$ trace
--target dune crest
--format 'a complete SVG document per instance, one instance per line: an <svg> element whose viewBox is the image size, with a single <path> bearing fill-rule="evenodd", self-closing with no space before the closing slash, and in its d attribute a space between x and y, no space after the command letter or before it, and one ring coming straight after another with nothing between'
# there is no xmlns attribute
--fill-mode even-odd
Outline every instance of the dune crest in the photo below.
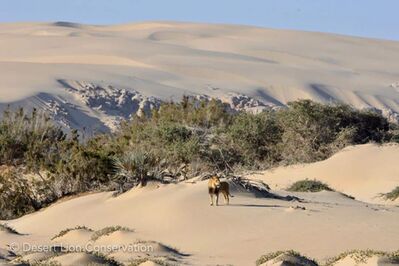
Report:
<svg viewBox="0 0 399 266"><path fill-rule="evenodd" d="M291 101L304 98L324 102L344 102L359 108L376 108L392 120L398 120L399 108L399 92L397 88L399 63L399 43L395 42L318 33L238 26L165 22L154 22L104 26L85 25L66 22L49 23L30 23L0 24L0 33L0 110L9 104L33 107L43 107L31 98L45 92L55 98L69 98L59 80L107 85L122 89L126 88L163 100L179 100L183 94L205 95L221 98L230 93L242 94L255 99L266 105L282 106ZM93 117L93 113L83 108L83 116ZM76 105L71 112L77 112L81 106L72 101L72 105Z"/></svg>

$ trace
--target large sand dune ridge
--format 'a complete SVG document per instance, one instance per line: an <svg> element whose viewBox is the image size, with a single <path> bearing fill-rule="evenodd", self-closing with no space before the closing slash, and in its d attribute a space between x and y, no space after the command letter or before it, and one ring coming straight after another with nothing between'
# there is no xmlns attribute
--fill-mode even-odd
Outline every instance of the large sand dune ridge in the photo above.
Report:
<svg viewBox="0 0 399 266"><path fill-rule="evenodd" d="M67 103L71 104L80 116L102 120L101 116L65 90L65 80L72 84L94 84L138 91L145 96L154 96L163 100L178 99L184 94L203 94L223 98L229 93L244 94L272 105L284 105L289 101L305 98L323 102L341 101L359 108L377 108L389 115L399 112L399 43L395 42L319 33L269 29L241 26L162 22L101 26L85 25L63 22L51 23L0 24L0 109L11 103L27 106L37 106L46 109L49 101L43 95L49 95L57 101L62 98L62 108L68 109Z"/></svg>

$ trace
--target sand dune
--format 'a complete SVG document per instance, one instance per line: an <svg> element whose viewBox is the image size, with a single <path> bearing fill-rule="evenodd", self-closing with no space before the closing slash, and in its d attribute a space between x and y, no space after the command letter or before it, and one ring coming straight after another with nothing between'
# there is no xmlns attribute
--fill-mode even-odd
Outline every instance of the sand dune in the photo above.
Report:
<svg viewBox="0 0 399 266"><path fill-rule="evenodd" d="M399 166L396 159L399 152L399 145L395 144L378 146L374 144L366 144L347 148L336 154L327 160L310 164L282 167L251 176L253 177L262 180L269 184L274 189L284 189L296 181L304 179L316 179L324 182L334 189L352 196L359 200L366 202L381 203L388 203L397 204L397 202L387 202L382 200L379 194L389 192L399 184Z"/></svg>
<svg viewBox="0 0 399 266"><path fill-rule="evenodd" d="M377 108L392 119L399 113L399 43L319 33L277 30L238 26L161 22L104 26L85 25L66 22L0 24L0 111L9 105L40 108L52 114L52 118L66 127L77 128L85 127L95 132L111 130L122 119L128 119L131 113L145 112L159 105L161 100L179 99L183 94L206 95L223 99L239 109L256 109L268 106L281 106L292 100L307 98L322 102L341 101L359 108ZM126 264L132 260L143 265L160 265L164 262L191 265L253 265L261 255L279 250L293 249L321 262L344 251L355 249L399 250L398 201L385 201L379 195L390 191L399 184L398 145L381 145L368 144L346 148L325 161L279 168L245 175L252 180L262 180L272 188L268 193L257 193L232 184L231 206L210 207L207 192L207 182L194 179L189 182L168 185L154 184L113 197L111 192L95 193L63 200L37 212L6 222L18 232L0 227L0 265L24 260L54 262L69 265L94 263L103 264L112 259ZM151 246L151 252L114 250L102 252L102 256L82 250L61 253L56 250L21 252L23 244L52 246L56 249L63 245L86 246L101 246L138 244ZM312 193L287 192L286 188L295 181L308 178L323 181L335 190ZM380 255L366 259L370 266L385 260ZM348 256L341 258L338 265L351 265L353 258ZM297 256L284 256L286 260L301 261ZM281 265L278 258L265 265ZM62 230L73 229L56 237Z"/></svg>
<svg viewBox="0 0 399 266"><path fill-rule="evenodd" d="M395 42L351 37L328 34L236 26L165 22L101 26L84 25L65 22L47 23L0 24L0 105L11 103L23 105L34 105L31 97L45 92L55 97L68 97L65 87L57 81L83 82L106 86L111 85L120 89L133 89L146 96L154 96L163 100L178 99L184 94L204 94L216 97L223 97L230 92L243 94L273 105L284 105L289 101L304 98L325 102L340 101L362 108L374 107L383 111L388 115L399 113L398 69L399 63L399 43ZM94 116L89 110L82 109L82 115ZM71 101L78 111L82 103Z"/></svg>
<svg viewBox="0 0 399 266"><path fill-rule="evenodd" d="M397 236L399 232L399 208L391 204L377 204L362 202L381 192L385 192L398 184L399 165L392 163L399 153L399 147L391 145L382 146L370 145L360 145L342 151L326 161L302 166L303 171L297 166L293 167L296 171L283 167L270 172L249 175L253 179L262 177L271 184L273 194L280 196L280 199L266 197L233 187L231 205L216 207L210 207L206 181L200 181L170 185L151 185L147 187L134 189L118 197L112 197L112 192L96 193L60 202L41 211L7 222L23 235L1 234L0 248L7 249L10 243L83 244L92 242L100 245L138 243L150 243L155 249L149 256L139 252L132 253L119 251L107 253L108 256L125 263L132 259L167 257L172 258L180 263L194 265L214 265L218 264L251 265L263 254L279 250L294 249L309 257L322 261L348 250L357 249L371 249L389 251L396 251L399 246ZM347 197L337 192L293 193L282 190L285 186L296 179L300 179L305 173L308 178L319 178L338 190L352 194L356 200ZM50 239L62 230L79 226L86 226L95 230L117 225L126 226L135 232L116 231L92 241L92 232L85 230L72 230L60 238ZM353 170L340 177L348 163ZM89 255L81 253L76 259L87 260ZM287 199L287 195L298 197L300 201ZM61 257L57 261L68 261Z"/></svg>

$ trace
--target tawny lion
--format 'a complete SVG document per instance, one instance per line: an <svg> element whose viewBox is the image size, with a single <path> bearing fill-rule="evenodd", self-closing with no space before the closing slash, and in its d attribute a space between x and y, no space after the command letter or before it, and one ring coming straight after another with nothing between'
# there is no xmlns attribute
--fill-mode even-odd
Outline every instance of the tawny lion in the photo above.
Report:
<svg viewBox="0 0 399 266"><path fill-rule="evenodd" d="M213 176L209 179L208 184L208 189L210 197L210 204L212 207L214 203L213 199L215 194L216 198L216 206L218 206L219 193L222 193L224 197L225 203L225 204L229 205L229 196L234 197L230 194L229 189L229 185L227 182L223 181L221 182L218 176Z"/></svg>

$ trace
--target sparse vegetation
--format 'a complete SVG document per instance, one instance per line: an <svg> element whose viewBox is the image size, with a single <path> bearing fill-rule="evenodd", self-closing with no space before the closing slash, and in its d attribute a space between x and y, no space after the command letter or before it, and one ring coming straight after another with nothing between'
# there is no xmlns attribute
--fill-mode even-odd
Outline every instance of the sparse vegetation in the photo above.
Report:
<svg viewBox="0 0 399 266"><path fill-rule="evenodd" d="M88 191L103 190L116 190L123 192L139 184L144 185L150 178L166 182L174 182L192 177L204 172L220 172L231 173L238 170L266 169L280 165L302 162L311 162L328 158L335 152L348 145L372 142L380 143L393 140L395 127L379 114L369 111L358 111L346 105L338 104L325 105L306 100L302 100L289 103L287 109L269 110L256 114L241 112L233 112L218 100L198 100L184 96L181 102L162 104L159 110L153 110L151 117L134 116L130 121L126 121L116 133L95 136L83 142L76 130L66 134L58 127L54 125L46 115L34 110L29 115L21 109L16 112L6 111L0 123L0 166L15 167L11 173L3 173L0 168L0 219L11 219L39 209L64 196ZM35 177L27 178L26 173Z"/></svg>
<svg viewBox="0 0 399 266"><path fill-rule="evenodd" d="M390 192L382 194L380 195L387 200L395 201L395 200L399 198L399 186L398 186Z"/></svg>
<svg viewBox="0 0 399 266"><path fill-rule="evenodd" d="M94 256L103 262L101 263L108 266L121 266L125 265L121 263L114 259L109 257L102 253L98 252L87 252L87 254L90 254ZM92 265L98 265L96 263Z"/></svg>
<svg viewBox="0 0 399 266"><path fill-rule="evenodd" d="M101 253L97 252L85 252L85 253L93 256L101 262L102 263L97 263L95 262L86 264L89 266L101 265L114 266L122 266L123 264ZM54 260L56 258L60 256L67 254L71 252L61 252L49 258L48 258L38 261L32 263L32 262L23 261L22 263L23 265L42 266L61 266L61 263L58 262Z"/></svg>
<svg viewBox="0 0 399 266"><path fill-rule="evenodd" d="M142 264L143 263L150 261L158 265L165 266L176 266L179 264L173 264L163 259L159 258L139 258L141 259L136 259L130 260L127 266L138 266Z"/></svg>
<svg viewBox="0 0 399 266"><path fill-rule="evenodd" d="M0 231L3 231L8 232L14 234L20 235L20 233L10 226L6 224L1 224L0 222Z"/></svg>
<svg viewBox="0 0 399 266"><path fill-rule="evenodd" d="M333 191L328 185L321 182L317 180L313 180L305 179L306 180L301 180L294 183L287 189L288 191L297 192L319 192L324 190L325 191Z"/></svg>
<svg viewBox="0 0 399 266"><path fill-rule="evenodd" d="M61 237L67 234L68 232L76 230L86 230L92 232L93 230L85 226L77 226L73 228L68 228L61 231L56 235L50 239L53 240L57 238Z"/></svg>
<svg viewBox="0 0 399 266"><path fill-rule="evenodd" d="M366 263L368 259L374 256L384 257L391 263L399 263L399 252L389 252L379 251L368 249L366 250L353 250L344 252L334 257L328 259L323 263L318 263L315 259L310 259L293 250L272 252L262 256L256 261L256 265L260 265L266 262L277 259L278 261L285 259L284 255L300 259L291 265L315 266L319 265L328 266L333 266L339 261L349 256L358 264L362 263Z"/></svg>
<svg viewBox="0 0 399 266"><path fill-rule="evenodd" d="M325 266L332 266L339 261L349 256L357 263L366 263L368 259L374 256L386 257L391 263L399 263L399 253L397 252L391 252L393 253L388 252L371 250L372 249L369 249L365 250L353 250L344 252L332 258L328 259L324 265Z"/></svg>
<svg viewBox="0 0 399 266"><path fill-rule="evenodd" d="M256 265L260 265L277 257L286 252L291 253L298 254L298 253L292 250L288 251L278 251L269 253L265 255L263 255L256 261Z"/></svg>
<svg viewBox="0 0 399 266"><path fill-rule="evenodd" d="M99 239L100 237L109 235L113 233L113 232L120 231L129 232L133 232L135 231L131 229L126 227L118 226L109 226L111 227L106 227L100 230L94 232L94 233L91 238L92 241L95 241Z"/></svg>
<svg viewBox="0 0 399 266"><path fill-rule="evenodd" d="M26 265L35 266L62 266L61 263L54 261L40 261L38 262L32 262L34 263L26 262L22 262L25 263Z"/></svg>
<svg viewBox="0 0 399 266"><path fill-rule="evenodd" d="M282 260L284 259L283 255L294 257L300 260L298 261L297 261L295 265L304 266L316 266L318 265L316 261L308 258L295 251L291 250L287 250L289 251L280 251L269 253L260 257L256 262L256 265L260 265L266 262L277 259L278 257L282 257L277 260Z"/></svg>

